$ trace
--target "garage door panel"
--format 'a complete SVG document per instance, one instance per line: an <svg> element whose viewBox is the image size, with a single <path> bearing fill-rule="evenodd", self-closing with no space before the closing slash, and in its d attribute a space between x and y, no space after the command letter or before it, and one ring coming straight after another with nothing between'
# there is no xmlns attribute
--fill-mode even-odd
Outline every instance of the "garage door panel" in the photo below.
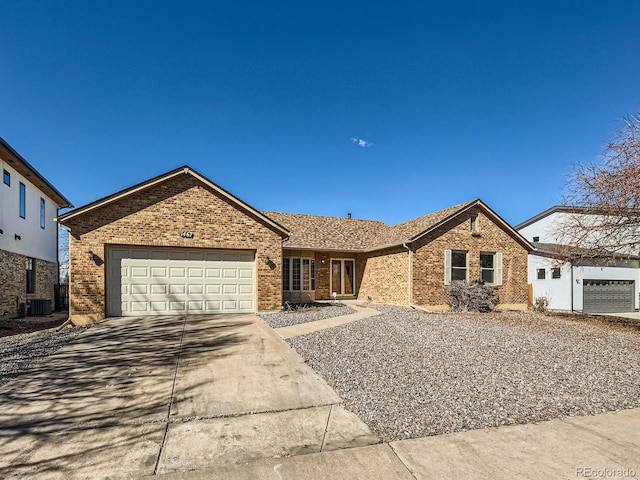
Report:
<svg viewBox="0 0 640 480"><path fill-rule="evenodd" d="M249 300L240 300L239 303L239 309L242 310L252 308L253 304L253 301Z"/></svg>
<svg viewBox="0 0 640 480"><path fill-rule="evenodd" d="M157 313L165 313L167 310L167 302L165 301L151 301L150 303L151 307L151 311Z"/></svg>
<svg viewBox="0 0 640 480"><path fill-rule="evenodd" d="M163 315L196 313L255 312L255 253L226 251L150 248L134 247L130 248L114 247L107 250L108 287L107 300L110 315Z"/></svg>
<svg viewBox="0 0 640 480"><path fill-rule="evenodd" d="M253 279L253 271L252 269L242 268L240 269L239 270L239 277L245 279Z"/></svg>
<svg viewBox="0 0 640 480"><path fill-rule="evenodd" d="M173 313L184 313L186 310L186 302L184 301L170 301L169 304L169 311Z"/></svg>
<svg viewBox="0 0 640 480"><path fill-rule="evenodd" d="M151 277L154 278L167 278L168 276L168 269L165 267L151 267Z"/></svg>
<svg viewBox="0 0 640 480"><path fill-rule="evenodd" d="M143 314L148 312L149 311L149 307L148 302L144 301L133 301L129 302L131 313L136 314Z"/></svg>
<svg viewBox="0 0 640 480"><path fill-rule="evenodd" d="M238 293L237 290L237 285L231 284L227 285L223 285L223 294L228 295L234 295Z"/></svg>
<svg viewBox="0 0 640 480"><path fill-rule="evenodd" d="M148 267L136 266L132 266L130 270L130 277L133 278L148 278L149 276L149 269Z"/></svg>
<svg viewBox="0 0 640 480"><path fill-rule="evenodd" d="M188 275L188 278L203 278L204 276L204 269L200 267L189 267L187 271Z"/></svg>
<svg viewBox="0 0 640 480"><path fill-rule="evenodd" d="M237 269L233 268L224 268L223 271L223 278L228 279L234 279L238 277L238 274Z"/></svg>
<svg viewBox="0 0 640 480"><path fill-rule="evenodd" d="M204 301L197 301L191 300L187 302L188 310L188 311L193 312L203 312L204 310Z"/></svg>
<svg viewBox="0 0 640 480"><path fill-rule="evenodd" d="M172 278L186 278L186 268L182 267L171 267L169 270L171 279Z"/></svg>
<svg viewBox="0 0 640 480"><path fill-rule="evenodd" d="M171 284L169 287L169 294L172 295L181 295L186 294L186 285L182 284Z"/></svg>
<svg viewBox="0 0 640 480"><path fill-rule="evenodd" d="M145 295L149 294L149 285L145 284L133 284L135 285L131 285L131 294L134 295Z"/></svg>
<svg viewBox="0 0 640 480"><path fill-rule="evenodd" d="M221 278L222 276L222 270L219 268L207 268L206 271L206 277L209 278Z"/></svg>
<svg viewBox="0 0 640 480"><path fill-rule="evenodd" d="M227 311L237 311L238 309L238 302L235 300L223 300L222 305L224 310Z"/></svg>

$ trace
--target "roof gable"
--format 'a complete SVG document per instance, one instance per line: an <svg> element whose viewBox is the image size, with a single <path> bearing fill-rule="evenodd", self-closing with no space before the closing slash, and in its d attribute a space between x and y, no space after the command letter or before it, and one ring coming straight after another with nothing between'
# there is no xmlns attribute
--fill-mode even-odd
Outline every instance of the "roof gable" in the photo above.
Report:
<svg viewBox="0 0 640 480"><path fill-rule="evenodd" d="M288 230L275 221L233 195L194 170L188 166L184 166L153 178L73 210L62 215L58 218L58 222L63 224L68 221L86 214L92 211L123 199L134 194L145 190L164 182L170 181L176 177L182 175L189 175L195 178L216 192L224 198L237 209L242 210L249 213L261 221L273 230L280 234L283 238L289 235Z"/></svg>
<svg viewBox="0 0 640 480"><path fill-rule="evenodd" d="M478 208L497 225L529 251L533 250L533 246L511 226L479 199L471 201L438 211L398 225L392 228L382 236L376 239L375 243L367 250L372 251L393 246L412 243L438 228L453 219L463 214L472 208Z"/></svg>

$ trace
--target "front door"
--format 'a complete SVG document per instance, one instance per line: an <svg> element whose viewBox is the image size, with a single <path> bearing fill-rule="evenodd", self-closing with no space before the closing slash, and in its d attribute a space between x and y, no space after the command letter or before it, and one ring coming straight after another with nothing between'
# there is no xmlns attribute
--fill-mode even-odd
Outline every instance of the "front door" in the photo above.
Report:
<svg viewBox="0 0 640 480"><path fill-rule="evenodd" d="M354 260L333 259L331 262L331 292L341 296L353 296L355 291L355 275L354 268L355 264Z"/></svg>

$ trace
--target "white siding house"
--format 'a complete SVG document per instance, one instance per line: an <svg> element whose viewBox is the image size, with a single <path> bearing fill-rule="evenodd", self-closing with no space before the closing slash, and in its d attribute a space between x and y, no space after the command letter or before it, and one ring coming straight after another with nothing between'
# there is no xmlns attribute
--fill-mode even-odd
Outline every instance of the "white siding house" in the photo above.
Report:
<svg viewBox="0 0 640 480"><path fill-rule="evenodd" d="M582 262L578 264L565 261L558 247L561 241L556 232L556 226L567 221L570 215L580 215L580 209L575 207L555 206L523 222L515 227L526 239L533 243L535 250L529 254L528 267L528 281L533 289L533 299L545 298L548 302L548 308L554 310L577 311L591 313L612 313L639 310L640 259L632 256L629 260L613 262L603 258L600 262Z"/></svg>
<svg viewBox="0 0 640 480"><path fill-rule="evenodd" d="M60 208L71 207L70 202L60 193L4 140L0 137L0 166L2 170L2 183L0 183L0 318L14 316L27 308L30 300L54 300L54 285L58 280L58 232L56 218Z"/></svg>

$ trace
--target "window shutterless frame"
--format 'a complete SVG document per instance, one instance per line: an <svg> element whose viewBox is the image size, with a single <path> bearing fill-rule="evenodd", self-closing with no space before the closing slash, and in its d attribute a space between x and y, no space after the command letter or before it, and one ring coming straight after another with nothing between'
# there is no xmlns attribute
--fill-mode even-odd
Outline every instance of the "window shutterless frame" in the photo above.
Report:
<svg viewBox="0 0 640 480"><path fill-rule="evenodd" d="M44 230L46 226L46 222L45 209L46 205L45 201L42 197L40 200L40 227Z"/></svg>
<svg viewBox="0 0 640 480"><path fill-rule="evenodd" d="M25 219L26 217L26 185L21 182L20 181L19 188L19 214L21 218Z"/></svg>
<svg viewBox="0 0 640 480"><path fill-rule="evenodd" d="M3 183L8 186L10 186L11 182L11 177L10 172L6 171L8 170L3 170Z"/></svg>

